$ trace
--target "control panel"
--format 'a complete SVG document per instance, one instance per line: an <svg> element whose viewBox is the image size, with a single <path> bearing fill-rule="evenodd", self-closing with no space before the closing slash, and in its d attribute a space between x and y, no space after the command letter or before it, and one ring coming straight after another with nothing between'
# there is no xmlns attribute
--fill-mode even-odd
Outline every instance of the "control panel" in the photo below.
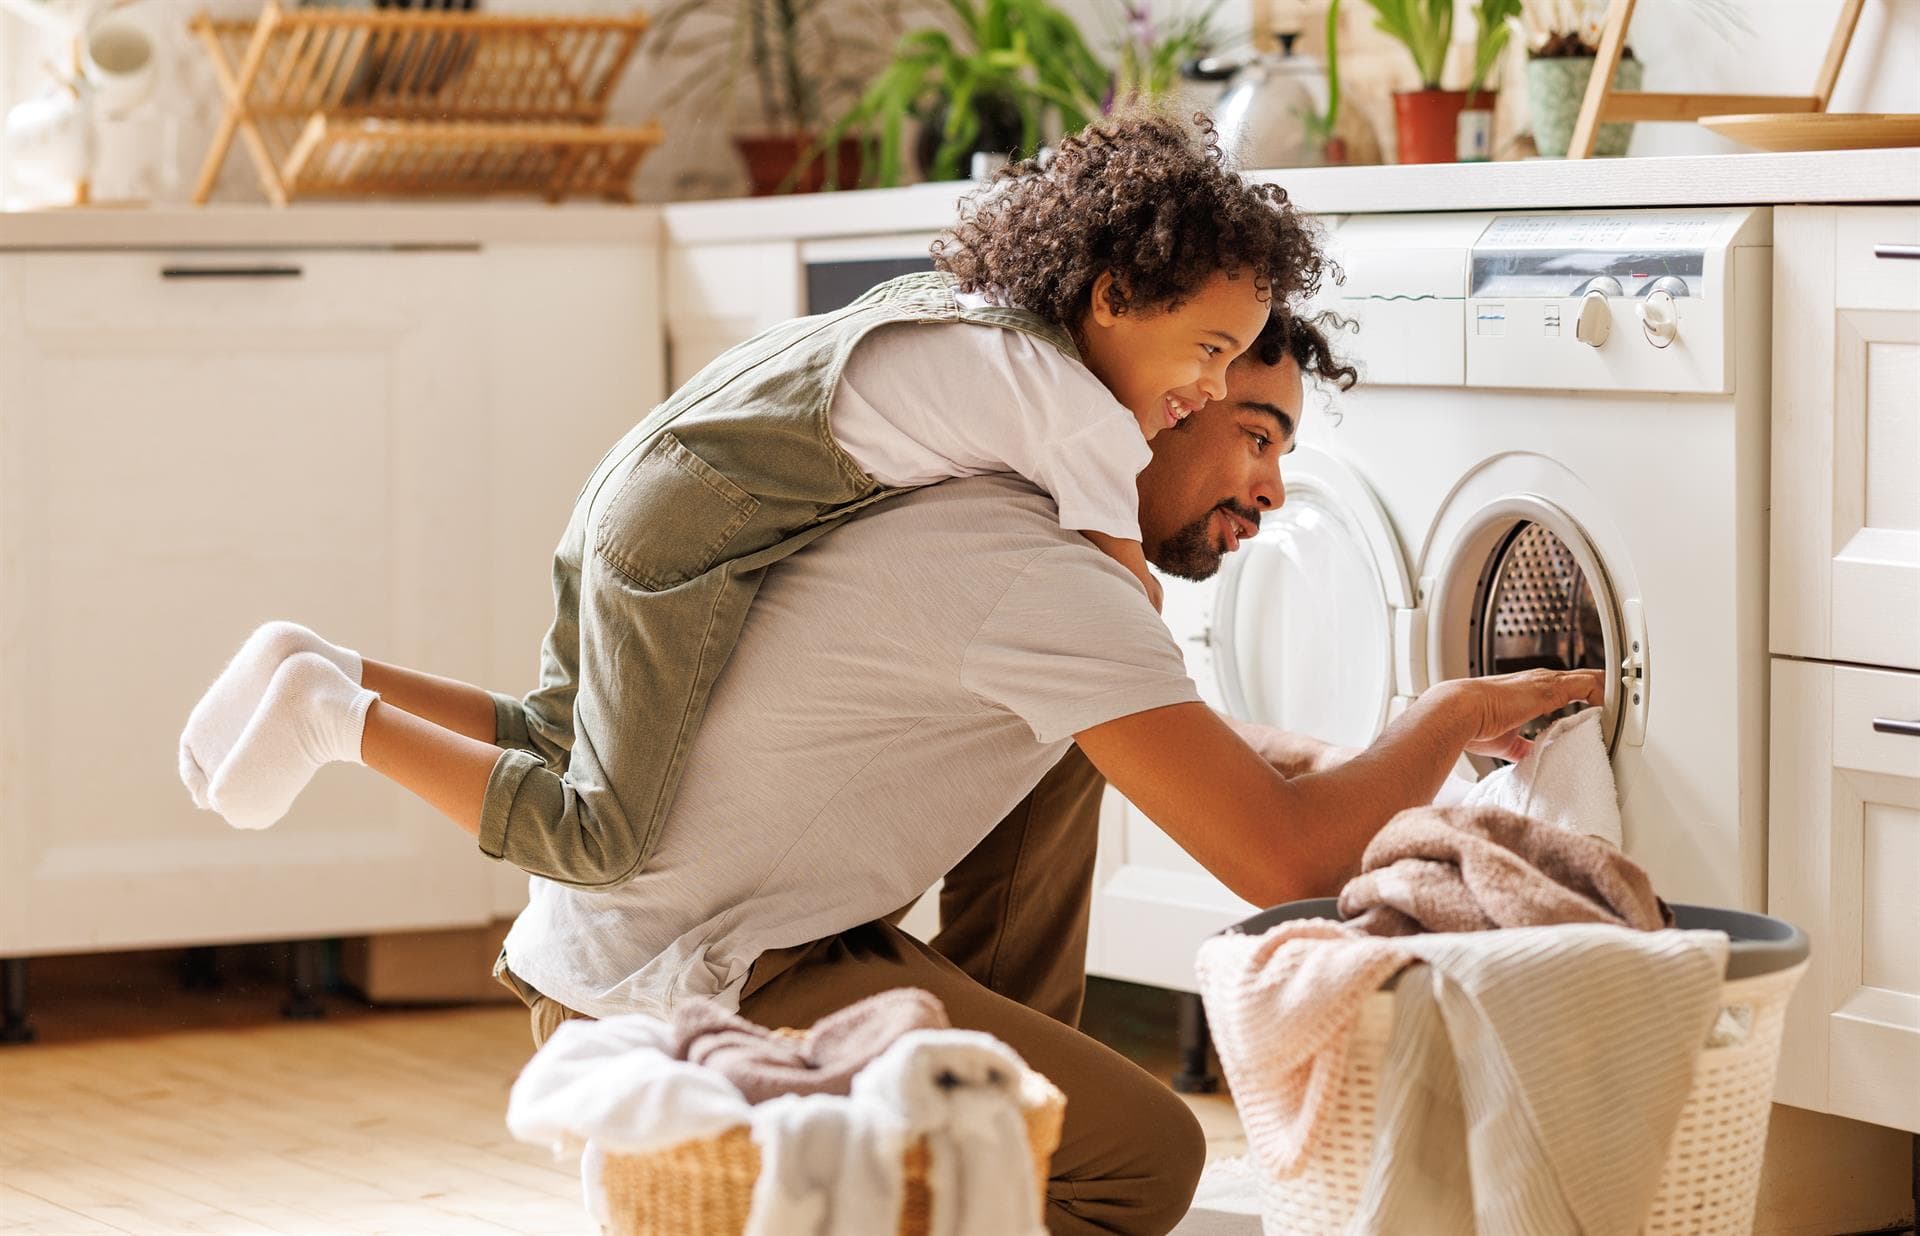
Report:
<svg viewBox="0 0 1920 1236"><path fill-rule="evenodd" d="M1467 385L1724 394L1733 380L1729 333L1739 265L1731 256L1740 247L1766 246L1771 239L1766 211L1743 210L1507 215L1492 217L1470 248L1467 279L1466 374Z"/></svg>

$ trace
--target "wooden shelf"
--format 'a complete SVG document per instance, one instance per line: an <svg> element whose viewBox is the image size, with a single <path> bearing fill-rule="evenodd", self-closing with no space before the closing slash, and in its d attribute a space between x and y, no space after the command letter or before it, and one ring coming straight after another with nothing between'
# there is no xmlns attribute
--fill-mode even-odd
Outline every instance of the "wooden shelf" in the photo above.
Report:
<svg viewBox="0 0 1920 1236"><path fill-rule="evenodd" d="M289 12L270 0L257 21L216 21L203 12L190 23L221 81L227 105L194 196L204 205L236 136L248 147L268 199L283 206L296 197L532 193L556 200L577 193L630 201L628 186L640 160L662 137L658 125L604 128L608 102L649 22L644 13L598 19L303 8Z"/></svg>

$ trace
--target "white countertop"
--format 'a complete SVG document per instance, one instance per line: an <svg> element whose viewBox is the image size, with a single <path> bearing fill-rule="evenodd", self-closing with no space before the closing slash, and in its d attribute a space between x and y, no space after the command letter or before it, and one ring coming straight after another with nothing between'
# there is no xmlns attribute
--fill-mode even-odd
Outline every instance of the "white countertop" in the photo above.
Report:
<svg viewBox="0 0 1920 1236"><path fill-rule="evenodd" d="M949 223L968 182L951 182L884 190L636 207L526 204L302 204L281 211L263 205L0 212L0 249L180 246L203 247L619 243L662 239L681 244L800 239L935 231ZM1258 172L1256 178L1282 184L1299 207L1320 214L1908 201L1920 201L1920 147L1893 150L1305 169Z"/></svg>

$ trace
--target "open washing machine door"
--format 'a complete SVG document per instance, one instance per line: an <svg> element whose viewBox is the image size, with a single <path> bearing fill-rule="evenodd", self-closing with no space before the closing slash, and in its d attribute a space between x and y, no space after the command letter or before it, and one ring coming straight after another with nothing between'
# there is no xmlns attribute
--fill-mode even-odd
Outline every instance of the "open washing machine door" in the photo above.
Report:
<svg viewBox="0 0 1920 1236"><path fill-rule="evenodd" d="M1420 561L1420 594L1427 606L1427 665L1433 681L1517 672L1534 668L1603 670L1606 682L1602 730L1609 752L1643 743L1650 690L1647 631L1637 584L1607 520L1588 489L1561 464L1538 456L1514 452L1489 459L1461 480L1438 512ZM1467 756L1481 773L1495 766L1493 761ZM1542 718L1532 729L1544 729L1553 718Z"/></svg>
<svg viewBox="0 0 1920 1236"><path fill-rule="evenodd" d="M1424 633L1404 554L1383 507L1363 479L1337 456L1303 444L1283 464L1287 497L1280 509L1263 516L1260 534L1223 562L1211 626L1215 675L1228 712L1234 716L1347 746L1367 746L1423 677Z"/></svg>

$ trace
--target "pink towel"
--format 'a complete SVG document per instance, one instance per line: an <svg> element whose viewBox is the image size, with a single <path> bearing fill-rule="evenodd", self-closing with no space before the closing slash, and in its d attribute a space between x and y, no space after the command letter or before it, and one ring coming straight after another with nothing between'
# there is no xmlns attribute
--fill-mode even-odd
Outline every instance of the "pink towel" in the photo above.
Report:
<svg viewBox="0 0 1920 1236"><path fill-rule="evenodd" d="M780 1035L703 1000L678 1007L672 1026L674 1057L713 1069L733 1082L750 1104L785 1094L850 1094L853 1076L908 1031L950 1028L941 1000L923 989L897 988L872 995L822 1019L802 1036Z"/></svg>
<svg viewBox="0 0 1920 1236"><path fill-rule="evenodd" d="M1208 1022L1251 1146L1269 1172L1280 1179L1297 1173L1303 1165L1321 1119L1341 1081L1349 1038L1362 1002L1413 956L1388 940L1365 935L1330 919L1288 921L1257 937L1237 933L1214 936L1201 945L1196 965Z"/></svg>

